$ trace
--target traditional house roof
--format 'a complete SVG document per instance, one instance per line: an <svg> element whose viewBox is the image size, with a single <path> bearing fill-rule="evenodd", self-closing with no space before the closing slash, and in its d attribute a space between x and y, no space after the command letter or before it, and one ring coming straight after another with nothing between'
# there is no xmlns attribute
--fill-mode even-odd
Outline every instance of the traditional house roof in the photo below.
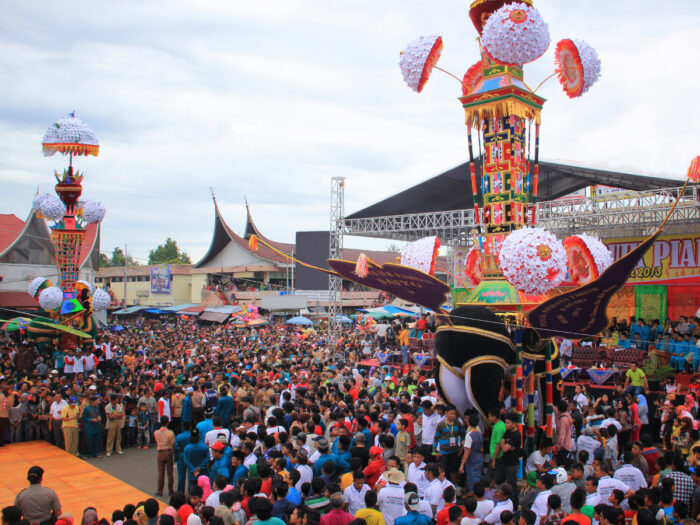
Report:
<svg viewBox="0 0 700 525"><path fill-rule="evenodd" d="M13 214L0 214L0 262L12 264L55 265L55 250L50 239L50 230L45 221L37 216L36 212L32 209L26 221L22 221ZM99 268L99 248L100 228L99 224L88 224L80 256L80 268L86 267L95 269Z"/></svg>
<svg viewBox="0 0 700 525"><path fill-rule="evenodd" d="M273 271L277 271L280 265L290 265L290 261L262 244L258 244L258 251L251 251L248 245L248 240L240 236L231 228L227 224L222 216L215 197L212 194L215 210L215 215L214 234L208 251L203 258L194 265L195 269L204 267L230 243L233 242L245 251L251 254L265 263L271 263L274 267ZM281 251L292 254L294 245L284 245L271 242L261 235L259 237L277 248L277 244L284 246L277 249ZM249 238L253 233L258 234L248 210L248 221L246 225L246 232Z"/></svg>
<svg viewBox="0 0 700 525"><path fill-rule="evenodd" d="M215 216L215 226L211 244L207 253L200 261L195 264L194 268L203 268L218 255L229 243L233 242L247 252L262 260L268 264L266 271L278 271L280 267L294 263L261 243L258 244L258 250L254 252L249 249L248 240L253 235L282 252L293 256L296 252L296 245L292 243L283 243L271 240L264 235L255 224L250 209L249 202L245 199L246 209L246 223L243 238L235 233L227 224L222 216L214 196ZM356 261L362 252L371 260L378 264L382 264L396 261L401 254L387 251L373 251L343 248L341 259ZM446 261L444 257L438 257L438 265L443 267ZM246 266L245 271L251 271L249 266Z"/></svg>

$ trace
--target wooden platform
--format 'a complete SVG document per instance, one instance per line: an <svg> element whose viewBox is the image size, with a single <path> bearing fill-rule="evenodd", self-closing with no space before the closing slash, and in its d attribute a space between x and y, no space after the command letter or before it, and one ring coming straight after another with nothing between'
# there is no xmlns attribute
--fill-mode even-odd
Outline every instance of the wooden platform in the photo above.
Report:
<svg viewBox="0 0 700 525"><path fill-rule="evenodd" d="M111 521L111 513L129 503L136 504L152 496L143 492L84 461L44 441L33 441L3 446L0 450L0 508L14 504L15 495L29 484L26 478L28 469L33 465L37 465L44 469L43 485L56 490L64 512L72 513L75 523L79 524L84 509L91 505L98 510L98 518L104 517Z"/></svg>

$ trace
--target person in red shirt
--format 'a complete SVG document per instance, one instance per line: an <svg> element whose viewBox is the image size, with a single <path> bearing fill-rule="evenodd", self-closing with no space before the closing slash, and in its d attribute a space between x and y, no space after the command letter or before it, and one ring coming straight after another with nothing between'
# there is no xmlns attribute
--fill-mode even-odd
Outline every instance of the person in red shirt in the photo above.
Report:
<svg viewBox="0 0 700 525"><path fill-rule="evenodd" d="M322 516L318 525L349 525L354 519L353 515L343 510L345 503L343 493L337 492L330 496L330 500L331 510Z"/></svg>
<svg viewBox="0 0 700 525"><path fill-rule="evenodd" d="M369 448L370 462L364 471L366 482L370 487L374 487L382 473L387 469L383 457L383 450L381 447L373 446Z"/></svg>
<svg viewBox="0 0 700 525"><path fill-rule="evenodd" d="M419 331L424 332L427 330L427 321L426 314L422 314L420 318L416 322L415 328Z"/></svg>
<svg viewBox="0 0 700 525"><path fill-rule="evenodd" d="M449 508L455 506L456 491L453 486L448 485L443 492L443 498L445 502L444 508L440 510L437 515L437 521L436 525L448 525L449 521ZM460 510L463 518L465 514L463 510L460 506Z"/></svg>

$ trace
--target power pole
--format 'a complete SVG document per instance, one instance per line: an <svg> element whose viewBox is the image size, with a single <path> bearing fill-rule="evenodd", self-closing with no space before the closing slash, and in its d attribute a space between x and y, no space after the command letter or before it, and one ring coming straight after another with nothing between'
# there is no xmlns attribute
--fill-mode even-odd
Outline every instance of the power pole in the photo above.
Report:
<svg viewBox="0 0 700 525"><path fill-rule="evenodd" d="M334 259L342 257L343 245L343 238L342 223L344 216L344 177L332 177L331 184L330 223L329 254L329 258ZM328 337L330 350L334 351L336 343L342 334L342 290L342 278L330 274L329 279Z"/></svg>
<svg viewBox="0 0 700 525"><path fill-rule="evenodd" d="M125 244L124 257L125 261L124 268L124 306L127 307L127 267L128 263L127 244Z"/></svg>

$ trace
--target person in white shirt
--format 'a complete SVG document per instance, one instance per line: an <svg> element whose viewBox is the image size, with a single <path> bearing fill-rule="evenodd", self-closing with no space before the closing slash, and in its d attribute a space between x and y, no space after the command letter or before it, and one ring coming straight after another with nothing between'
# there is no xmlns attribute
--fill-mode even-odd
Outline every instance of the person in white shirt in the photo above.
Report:
<svg viewBox="0 0 700 525"><path fill-rule="evenodd" d="M434 439L436 430L441 418L440 414L435 409L432 401L426 399L420 403L424 413L419 417L422 430L422 436L421 441L425 457L429 457L432 453Z"/></svg>
<svg viewBox="0 0 700 525"><path fill-rule="evenodd" d="M623 466L617 469L614 473L613 478L626 484L632 492L636 492L641 488L647 488L648 484L641 470L632 465L633 457L631 452L625 452L623 455Z"/></svg>
<svg viewBox="0 0 700 525"><path fill-rule="evenodd" d="M302 484L306 482L310 483L313 479L313 472L312 468L308 464L308 453L305 449L301 449L297 451L296 465L296 469L300 475L300 479L295 486L300 493Z"/></svg>
<svg viewBox="0 0 700 525"><path fill-rule="evenodd" d="M539 449L532 452L526 461L525 470L526 474L533 471L540 473L543 473L547 471L549 467L549 461L552 451L552 442L551 438L544 438Z"/></svg>
<svg viewBox="0 0 700 525"><path fill-rule="evenodd" d="M613 417L608 417L601 422L600 427L601 428L606 428L610 425L613 425L617 427L618 431L622 430L622 426L620 422L618 421ZM610 409L613 410L614 412L614 409Z"/></svg>
<svg viewBox="0 0 700 525"><path fill-rule="evenodd" d="M496 501L495 505L489 514L484 517L484 521L492 525L501 525L500 517L502 512L506 510L512 512L513 510L513 503L511 499L513 488L507 483L503 483L497 487L495 494Z"/></svg>
<svg viewBox="0 0 700 525"><path fill-rule="evenodd" d="M389 483L386 486L379 490L377 498L377 504L380 511L383 515L387 525L394 525L395 520L405 514L404 499L404 490L399 484L405 480L404 474L396 469L391 469L387 478Z"/></svg>
<svg viewBox="0 0 700 525"><path fill-rule="evenodd" d="M54 400L51 404L49 409L51 418L49 421L49 429L53 434L56 446L63 449L64 442L64 438L62 430L62 421L61 410L69 404L62 398L61 393L55 393Z"/></svg>
<svg viewBox="0 0 700 525"><path fill-rule="evenodd" d="M444 506L444 500L442 496L443 491L442 484L439 478L439 470L437 464L431 463L425 467L425 475L428 482L424 497L429 503L433 512L433 519L435 519L436 515Z"/></svg>
<svg viewBox="0 0 700 525"><path fill-rule="evenodd" d="M483 482L474 483L473 492L477 500L476 510L474 512L474 516L481 522L485 520L486 516L490 514L496 503L490 499L485 499L485 488Z"/></svg>
<svg viewBox="0 0 700 525"><path fill-rule="evenodd" d="M73 365L73 373L77 375L79 373L83 373L84 371L84 365L83 356L78 352L80 351L76 350L72 365Z"/></svg>
<svg viewBox="0 0 700 525"><path fill-rule="evenodd" d="M426 465L423 461L423 453L416 448L413 455L413 461L409 466L407 476L408 482L416 485L419 497L423 498L428 484L424 470Z"/></svg>
<svg viewBox="0 0 700 525"><path fill-rule="evenodd" d="M602 446L601 442L595 438L595 434L593 430L590 426L586 426L583 431L582 435L577 438L576 443L576 449L578 453L583 450L587 451L589 456L586 464L591 465L593 462L595 450Z"/></svg>
<svg viewBox="0 0 700 525"><path fill-rule="evenodd" d="M365 482L365 477L361 470L353 473L353 484L348 487L343 491L344 499L348 506L348 512L354 515L358 510L365 507L365 496L371 489Z"/></svg>
<svg viewBox="0 0 700 525"><path fill-rule="evenodd" d="M548 507L548 499L552 492L551 488L554 484L554 478L550 474L545 473L538 475L536 487L540 492L536 497L530 509L535 513L536 517L535 525L539 525L542 518L547 515Z"/></svg>
<svg viewBox="0 0 700 525"><path fill-rule="evenodd" d="M582 386L577 384L575 387L575 394L573 400L577 405L582 415L584 414L587 407L588 407L589 401L585 394L584 394Z"/></svg>
<svg viewBox="0 0 700 525"><path fill-rule="evenodd" d="M595 474L598 479L598 483L597 492L600 498L600 501L607 504L610 495L614 489L621 490L625 495L625 497L631 497L634 493L627 484L619 480L610 477L608 466L604 464L595 464Z"/></svg>

